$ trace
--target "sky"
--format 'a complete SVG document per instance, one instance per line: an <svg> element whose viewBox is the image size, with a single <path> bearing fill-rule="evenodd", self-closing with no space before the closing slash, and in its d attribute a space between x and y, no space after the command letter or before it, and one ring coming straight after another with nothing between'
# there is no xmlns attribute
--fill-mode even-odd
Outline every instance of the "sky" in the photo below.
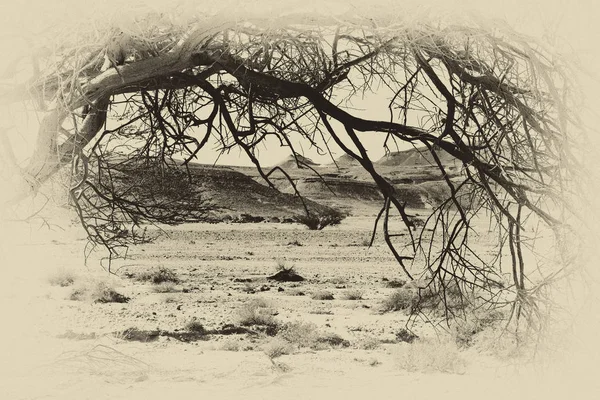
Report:
<svg viewBox="0 0 600 400"><path fill-rule="evenodd" d="M444 15L451 19L469 13L482 18L492 18L504 20L520 32L549 41L556 48L573 60L578 59L579 64L591 75L580 75L585 80L584 91L589 95L588 106L589 120L595 117L596 103L594 94L600 85L595 66L599 65L598 50L600 39L596 18L600 13L600 8L595 1L588 0L573 2L555 0L539 1L523 0L493 1L450 0L436 1L402 2L405 18L415 16ZM172 7L177 3L182 7L202 7L206 12L214 2L191 1L163 2L152 0L141 2L128 2L112 1L96 2L67 0L61 1L48 1L30 0L12 4L5 2L0 7L0 51L15 56L27 50L26 37L42 37L49 34L49 28L56 25L79 27L100 24L108 20L115 21L141 9ZM358 2L262 0L258 1L231 1L218 3L220 8L239 15L252 14L260 16L277 16L284 19L292 12L339 14L345 12L361 15L386 16L386 10L398 9L398 1L368 0ZM0 111L3 115L0 126L8 134L19 159L26 159L33 146L37 122L35 114L21 112L14 106L10 109L3 107ZM260 151L260 158L264 165L273 165L287 156L289 151L274 145ZM377 159L384 155L383 136L374 134L363 135L372 158ZM219 164L250 165L250 161L236 150L219 158ZM200 162L214 163L218 156L214 151L214 145L209 145L199 153ZM381 100L370 98L354 104L359 110L372 108ZM328 156L321 157L304 147L304 155L320 163L332 162ZM3 67L2 63L12 57L0 57L0 72ZM333 146L337 157L342 153Z"/></svg>

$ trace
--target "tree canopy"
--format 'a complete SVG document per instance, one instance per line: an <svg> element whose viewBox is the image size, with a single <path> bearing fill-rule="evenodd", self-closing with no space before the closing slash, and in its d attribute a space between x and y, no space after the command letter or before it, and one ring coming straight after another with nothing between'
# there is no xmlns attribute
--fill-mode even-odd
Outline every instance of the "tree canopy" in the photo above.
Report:
<svg viewBox="0 0 600 400"><path fill-rule="evenodd" d="M114 175L124 169L177 175L176 165L187 165L208 142L216 139L222 151L242 149L268 185L274 172L261 166L259 149L267 141L274 141L300 155L294 144L300 141L326 155L334 144L357 161L370 175L385 199L373 230L381 226L386 244L409 279L423 274L444 303L449 286L465 291L479 290L491 299L508 290L516 304L527 304L538 287L528 283L528 272L523 253L538 223L553 229L560 244L564 238L571 197L576 194L578 161L574 148L580 134L572 100L576 90L568 65L542 44L499 24L491 27L464 21L458 26L447 22L426 23L356 18L292 17L275 21L264 18L239 19L198 15L176 23L163 14L145 14L128 24L75 32L50 50L32 57L33 77L24 85L4 90L2 101L29 101L42 116L34 154L22 168L23 181L14 201L36 192L43 183L65 165L73 165L72 198L91 239L109 246L122 238L125 220L138 225L147 221L182 222L205 210L184 202L191 190L182 178L173 190L177 195L170 212L165 212L164 202L138 190L122 193L114 186ZM365 144L365 135L383 135L389 152L404 142L427 149L444 179L450 194L435 208L423 227L416 228L394 185L378 172ZM485 214L498 237L495 257L487 259L472 246L483 228L474 221ZM374 117L356 112L351 104L374 94L388 103ZM499 258L507 250L514 282L507 288L501 284ZM460 173L451 175L438 155L443 151L461 163ZM399 222L408 229L409 242L394 234Z"/></svg>

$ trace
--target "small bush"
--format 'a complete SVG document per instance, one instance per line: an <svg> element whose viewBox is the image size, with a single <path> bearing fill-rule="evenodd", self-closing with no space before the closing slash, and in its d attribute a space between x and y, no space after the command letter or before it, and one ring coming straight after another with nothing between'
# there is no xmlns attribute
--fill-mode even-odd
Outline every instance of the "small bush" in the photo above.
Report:
<svg viewBox="0 0 600 400"><path fill-rule="evenodd" d="M174 293L179 291L179 290L176 285L172 282L162 282L162 283L154 285L151 290L155 292L156 293Z"/></svg>
<svg viewBox="0 0 600 400"><path fill-rule="evenodd" d="M71 271L62 269L58 271L49 276L48 281L50 285L55 286L65 287L73 285L76 279L76 275Z"/></svg>
<svg viewBox="0 0 600 400"><path fill-rule="evenodd" d="M401 288L405 286L406 285L406 281L402 280L392 280L387 282L386 282L385 286L389 288Z"/></svg>
<svg viewBox="0 0 600 400"><path fill-rule="evenodd" d="M163 298L163 302L168 304L177 302L178 298L174 296L170 295L168 295Z"/></svg>
<svg viewBox="0 0 600 400"><path fill-rule="evenodd" d="M333 294L329 291L319 291L314 293L313 294L311 297L313 300L334 300L334 298Z"/></svg>
<svg viewBox="0 0 600 400"><path fill-rule="evenodd" d="M89 300L96 303L124 303L129 302L130 298L119 293L106 281L89 281L91 282L86 282L73 289L70 296L70 300Z"/></svg>
<svg viewBox="0 0 600 400"><path fill-rule="evenodd" d="M347 290L344 294L344 299L349 300L361 300L363 299L363 295L361 291L357 290Z"/></svg>
<svg viewBox="0 0 600 400"><path fill-rule="evenodd" d="M190 321L185 325L185 329L186 331L195 333L200 334L205 334L208 332L207 331L201 323L197 321Z"/></svg>
<svg viewBox="0 0 600 400"><path fill-rule="evenodd" d="M391 294L388 298L384 300L382 307L382 311L386 312L391 311L402 311L407 310L411 313L417 305L419 300L419 297L416 291L409 290L405 289L398 289Z"/></svg>
<svg viewBox="0 0 600 400"><path fill-rule="evenodd" d="M250 326L254 325L265 326L276 326L277 324L274 318L274 311L267 302L261 299L256 299L244 305L238 312L239 320L239 324L243 326Z"/></svg>
<svg viewBox="0 0 600 400"><path fill-rule="evenodd" d="M455 319L451 325L451 333L457 345L464 347L468 347L473 344L476 336L487 328L491 327L497 322L503 320L503 314L496 310L481 310L469 313L467 317L463 319Z"/></svg>
<svg viewBox="0 0 600 400"><path fill-rule="evenodd" d="M447 282L443 292L439 291L432 285L427 284L427 281L412 281L403 285L400 289L391 294L389 298L384 301L382 311L407 311L410 313L426 310L430 310L436 313L444 313L446 308L450 310L458 310L463 309L471 303L471 296L467 293L462 292L456 283L452 281ZM390 281L389 285L395 281Z"/></svg>
<svg viewBox="0 0 600 400"><path fill-rule="evenodd" d="M270 340L261 347L264 352L271 360L280 356L285 355L291 354L294 350L294 348L291 343L279 338L273 338Z"/></svg>
<svg viewBox="0 0 600 400"><path fill-rule="evenodd" d="M299 347L313 347L317 341L318 335L317 326L313 323L312 323L298 321L284 324L280 329L277 336Z"/></svg>
<svg viewBox="0 0 600 400"><path fill-rule="evenodd" d="M145 271L136 276L138 280L144 282L150 282L154 284L159 284L169 282L176 284L180 282L179 278L178 278L176 273L172 270L165 267L158 267L160 268L155 268L149 271Z"/></svg>
<svg viewBox="0 0 600 400"><path fill-rule="evenodd" d="M347 279L346 279L342 277L333 277L328 279L327 278L327 282L335 285L343 285L347 283Z"/></svg>
<svg viewBox="0 0 600 400"><path fill-rule="evenodd" d="M338 335L334 333L325 333L317 337L317 343L335 347L350 347L350 342L342 338Z"/></svg>
<svg viewBox="0 0 600 400"><path fill-rule="evenodd" d="M396 339L400 342L413 343L419 337L407 329L405 328L401 328L396 334Z"/></svg>
<svg viewBox="0 0 600 400"><path fill-rule="evenodd" d="M281 326L276 336L286 341L299 347L310 348L316 350L320 350L335 347L348 347L350 343L336 334L332 333L320 333L316 324L307 322L297 321L295 322L287 323Z"/></svg>
<svg viewBox="0 0 600 400"><path fill-rule="evenodd" d="M340 224L345 217L339 213L334 213L332 214L322 215L318 215L312 214L306 215L304 214L293 217L294 222L302 224L306 226L311 230L321 230L328 226L332 226Z"/></svg>
<svg viewBox="0 0 600 400"><path fill-rule="evenodd" d="M381 346L381 341L374 337L368 336L361 339L361 340L356 343L357 348L364 350L374 350Z"/></svg>
<svg viewBox="0 0 600 400"><path fill-rule="evenodd" d="M137 328L133 327L120 332L117 332L114 334L117 338L128 341L149 342L158 340L160 333L158 330L150 331L141 330Z"/></svg>
<svg viewBox="0 0 600 400"><path fill-rule="evenodd" d="M455 343L448 341L441 342L439 341L417 341L414 343L406 346L405 351L399 356L398 363L401 368L411 372L439 372L457 374L464 374L466 367L466 363L464 359L461 355Z"/></svg>
<svg viewBox="0 0 600 400"><path fill-rule="evenodd" d="M276 271L280 272L289 273L287 274L295 273L295 267L294 265L288 266L287 262L284 260L276 260Z"/></svg>
<svg viewBox="0 0 600 400"><path fill-rule="evenodd" d="M227 351L236 351L234 352L240 351L240 344L238 341L232 340L225 340L220 346L220 350Z"/></svg>

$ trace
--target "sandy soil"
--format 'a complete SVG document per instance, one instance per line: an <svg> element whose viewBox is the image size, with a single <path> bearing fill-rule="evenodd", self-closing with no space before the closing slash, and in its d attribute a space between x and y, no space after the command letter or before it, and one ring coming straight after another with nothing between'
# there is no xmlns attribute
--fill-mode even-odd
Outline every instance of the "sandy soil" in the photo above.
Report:
<svg viewBox="0 0 600 400"><path fill-rule="evenodd" d="M379 313L381 303L393 290L385 282L403 277L390 254L380 243L369 250L363 243L370 234L372 217L351 217L341 225L316 232L298 226L278 224L199 224L169 228L158 241L132 248L129 259L111 266L118 276L108 277L93 257L88 268L82 267L85 239L78 228L52 232L30 227L26 232L16 226L7 227L11 234L3 241L1 301L3 317L1 399L145 399L213 395L219 398L273 398L296 399L328 398L405 397L424 399L445 397L474 398L560 398L577 389L589 394L600 388L593 379L594 371L572 362L527 364L527 358L498 358L474 349L456 351L462 366L449 373L406 370L406 358L411 356L411 344L398 342L394 336L409 318L403 312ZM268 337L248 335L209 335L204 341L184 342L164 336L147 343L127 341L118 333L129 328L181 332L188 321L197 320L210 331L238 322L240 309L257 297L268 301L279 323L296 321L313 322L322 333L336 334L349 342L349 346L331 346L318 350L300 348L271 360L263 350ZM50 286L47 278L61 269L75 271L78 280L108 279L119 292L131 298L130 302L101 304L68 299L73 287ZM153 285L126 278L154 267L166 267L174 270L182 281L169 293L156 293ZM305 282L271 282L265 278L274 273L278 260L294 266ZM436 337L436 332L419 320L411 329L423 338ZM310 295L324 289L332 292L335 300L313 300ZM363 300L346 300L343 295L351 290L361 291Z"/></svg>

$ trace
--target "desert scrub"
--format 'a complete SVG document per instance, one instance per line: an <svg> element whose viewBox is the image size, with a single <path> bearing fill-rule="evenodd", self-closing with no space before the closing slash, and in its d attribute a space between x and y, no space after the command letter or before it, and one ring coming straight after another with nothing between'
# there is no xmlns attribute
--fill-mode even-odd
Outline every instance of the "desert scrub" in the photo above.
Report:
<svg viewBox="0 0 600 400"><path fill-rule="evenodd" d="M395 291L387 298L383 301L382 308L382 312L398 311L402 311L407 310L411 313L417 305L419 300L418 292L402 288Z"/></svg>
<svg viewBox="0 0 600 400"><path fill-rule="evenodd" d="M278 325L273 315L277 314L275 311L264 299L255 299L243 305L238 311L239 324L243 326L253 326L251 325L269 326L273 327Z"/></svg>
<svg viewBox="0 0 600 400"><path fill-rule="evenodd" d="M424 340L418 340L413 343L403 346L403 350L398 355L398 364L400 368L410 372L439 372L455 374L463 374L466 369L466 362L455 343L449 340L444 341Z"/></svg>
<svg viewBox="0 0 600 400"><path fill-rule="evenodd" d="M343 297L344 299L349 300L362 300L363 298L363 293L359 290L354 289L352 290L348 290L344 292Z"/></svg>
<svg viewBox="0 0 600 400"><path fill-rule="evenodd" d="M297 321L288 323L281 326L276 336L300 348L310 348L316 350L320 350L335 347L348 347L350 343L334 333L323 333L319 331L316 324L308 322Z"/></svg>
<svg viewBox="0 0 600 400"><path fill-rule="evenodd" d="M295 266L296 265L288 265L286 261L282 259L277 259L276 262L275 268L276 272L282 272L290 274L291 273L296 273Z"/></svg>
<svg viewBox="0 0 600 400"><path fill-rule="evenodd" d="M356 348L363 350L374 350L380 347L380 346L382 342L378 339L374 337L370 336L366 336L361 338L354 344Z"/></svg>
<svg viewBox="0 0 600 400"><path fill-rule="evenodd" d="M294 349L293 345L289 342L280 338L275 337L269 340L261 346L264 353L272 360L283 355L287 355L293 353Z"/></svg>
<svg viewBox="0 0 600 400"><path fill-rule="evenodd" d="M468 347L474 344L475 339L482 331L489 329L490 332L494 332L497 328L498 322L504 321L504 314L497 310L492 309L488 310L479 309L467 311L464 318L457 318L453 320L450 326L450 333L459 347ZM502 328L498 328L496 332L501 332Z"/></svg>
<svg viewBox="0 0 600 400"><path fill-rule="evenodd" d="M318 336L317 325L313 323L297 321L284 324L279 330L277 336L299 347L312 347L317 341Z"/></svg>
<svg viewBox="0 0 600 400"><path fill-rule="evenodd" d="M70 300L87 300L96 303L124 303L129 302L130 298L119 293L115 289L109 282L100 280L89 280L91 281L83 282L75 287L74 287L70 295Z"/></svg>
<svg viewBox="0 0 600 400"><path fill-rule="evenodd" d="M302 224L306 226L311 230L321 230L328 226L338 225L346 217L340 213L330 213L332 214L320 215L310 214L308 215L304 214L293 217L294 222Z"/></svg>
<svg viewBox="0 0 600 400"><path fill-rule="evenodd" d="M401 288L406 285L406 281L402 280L392 280L386 282L385 286L389 288Z"/></svg>
<svg viewBox="0 0 600 400"><path fill-rule="evenodd" d="M223 341L219 347L218 348L219 350L226 351L239 352L241 347L240 342L232 339L228 339L224 341Z"/></svg>
<svg viewBox="0 0 600 400"><path fill-rule="evenodd" d="M185 329L186 331L200 334L205 334L208 332L207 331L201 323L195 320L189 322L185 325Z"/></svg>
<svg viewBox="0 0 600 400"><path fill-rule="evenodd" d="M165 267L158 267L141 273L136 275L136 280L144 282L150 282L154 284L159 284L163 283L168 282L176 284L180 282L180 281L176 273L172 270Z"/></svg>
<svg viewBox="0 0 600 400"><path fill-rule="evenodd" d="M314 300L334 300L334 296L333 296L332 292L324 290L322 291L318 291L312 294L311 298Z"/></svg>
<svg viewBox="0 0 600 400"><path fill-rule="evenodd" d="M411 331L405 328L401 328L396 334L396 340L400 342L412 343L419 338L418 336Z"/></svg>
<svg viewBox="0 0 600 400"><path fill-rule="evenodd" d="M178 289L177 285L172 282L164 282L157 284L153 285L152 290L153 292L158 293L174 293L179 292L179 287Z"/></svg>
<svg viewBox="0 0 600 400"><path fill-rule="evenodd" d="M382 311L405 311L412 313L423 311L431 311L436 315L444 315L447 310L460 310L470 305L472 301L472 294L462 291L457 284L452 281L445 283L443 288L428 284L426 280L416 280L407 283L392 293L382 304Z"/></svg>
<svg viewBox="0 0 600 400"><path fill-rule="evenodd" d="M70 286L74 284L76 279L76 276L74 272L65 269L61 269L51 274L48 278L48 283L53 286L57 286L64 287Z"/></svg>

